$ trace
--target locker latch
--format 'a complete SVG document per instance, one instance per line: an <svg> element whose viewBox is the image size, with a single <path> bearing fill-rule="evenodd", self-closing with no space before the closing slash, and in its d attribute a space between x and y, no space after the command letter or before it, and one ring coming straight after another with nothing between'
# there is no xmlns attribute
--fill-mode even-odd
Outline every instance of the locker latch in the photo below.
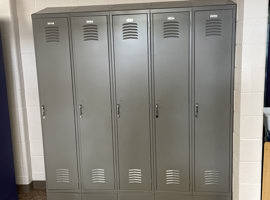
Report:
<svg viewBox="0 0 270 200"><path fill-rule="evenodd" d="M83 114L83 107L81 103L79 106L79 117L82 118Z"/></svg>
<svg viewBox="0 0 270 200"><path fill-rule="evenodd" d="M155 106L155 117L158 118L159 116L159 105L157 103Z"/></svg>
<svg viewBox="0 0 270 200"><path fill-rule="evenodd" d="M117 118L120 118L120 104L117 104Z"/></svg>
<svg viewBox="0 0 270 200"><path fill-rule="evenodd" d="M199 110L199 104L197 102L195 105L195 118L198 118Z"/></svg>
<svg viewBox="0 0 270 200"><path fill-rule="evenodd" d="M45 106L43 104L41 107L41 111L42 119L45 119L46 117Z"/></svg>

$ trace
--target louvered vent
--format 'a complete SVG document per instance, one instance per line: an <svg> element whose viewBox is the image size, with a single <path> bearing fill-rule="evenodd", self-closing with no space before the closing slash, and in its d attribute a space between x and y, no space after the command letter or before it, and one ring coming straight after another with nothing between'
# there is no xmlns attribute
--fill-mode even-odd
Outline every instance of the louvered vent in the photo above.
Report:
<svg viewBox="0 0 270 200"><path fill-rule="evenodd" d="M60 42L59 27L57 26L49 26L45 27L45 33L46 43L56 42Z"/></svg>
<svg viewBox="0 0 270 200"><path fill-rule="evenodd" d="M163 23L163 36L165 39L168 38L179 38L180 34L179 27L179 22L177 21L167 21Z"/></svg>
<svg viewBox="0 0 270 200"><path fill-rule="evenodd" d="M69 183L70 181L70 176L69 169L56 169L56 182L59 183Z"/></svg>
<svg viewBox="0 0 270 200"><path fill-rule="evenodd" d="M180 184L180 174L179 170L166 170L166 184L170 185L171 184Z"/></svg>
<svg viewBox="0 0 270 200"><path fill-rule="evenodd" d="M105 174L105 170L103 169L93 169L91 170L92 178L92 183L105 183L106 181Z"/></svg>
<svg viewBox="0 0 270 200"><path fill-rule="evenodd" d="M122 26L123 38L124 40L131 39L138 39L138 24L136 23L124 23Z"/></svg>
<svg viewBox="0 0 270 200"><path fill-rule="evenodd" d="M206 22L206 35L207 37L212 36L221 36L222 34L222 20L220 19L208 19Z"/></svg>
<svg viewBox="0 0 270 200"><path fill-rule="evenodd" d="M216 170L205 170L204 173L204 181L205 185L218 185L219 183L220 176L220 172Z"/></svg>
<svg viewBox="0 0 270 200"><path fill-rule="evenodd" d="M93 24L87 24L83 26L83 35L84 41L98 40L98 26Z"/></svg>
<svg viewBox="0 0 270 200"><path fill-rule="evenodd" d="M140 169L129 169L129 183L132 184L141 184L142 182L142 170Z"/></svg>

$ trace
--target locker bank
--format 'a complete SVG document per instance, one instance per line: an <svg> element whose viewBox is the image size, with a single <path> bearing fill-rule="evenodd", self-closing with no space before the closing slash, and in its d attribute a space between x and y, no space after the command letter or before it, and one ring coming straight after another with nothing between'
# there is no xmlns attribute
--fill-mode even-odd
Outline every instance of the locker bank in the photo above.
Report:
<svg viewBox="0 0 270 200"><path fill-rule="evenodd" d="M58 8L48 8L32 15L35 41L44 146L48 200L202 200L230 200L232 196L232 138L233 116L233 77L236 5L230 1L198 1L132 4L119 5Z"/></svg>

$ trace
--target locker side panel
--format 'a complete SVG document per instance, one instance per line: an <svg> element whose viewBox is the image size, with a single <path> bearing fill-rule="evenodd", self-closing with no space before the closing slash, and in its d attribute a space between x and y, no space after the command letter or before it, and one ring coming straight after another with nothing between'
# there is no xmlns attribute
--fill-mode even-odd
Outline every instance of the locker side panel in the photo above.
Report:
<svg viewBox="0 0 270 200"><path fill-rule="evenodd" d="M232 44L233 35L232 31L233 25L233 15L232 10L212 10L208 11L199 11L195 12L195 103L197 103L196 109L198 115L195 119L195 192L229 193L231 177L230 172L230 151L231 117L231 100Z"/></svg>
<svg viewBox="0 0 270 200"><path fill-rule="evenodd" d="M43 107L44 105L44 116L42 122L43 135L45 150L46 177L47 179L47 189L78 189L78 176L76 150L75 123L74 116L73 97L71 71L70 57L69 36L68 23L67 18L49 18L47 19L34 19L33 21L36 53L38 77L40 94L40 102Z"/></svg>
<svg viewBox="0 0 270 200"><path fill-rule="evenodd" d="M136 15L117 15L113 16L114 59L115 65L116 87L116 95L118 107L118 123L119 163L120 185L121 190L151 190L150 151L150 138L149 115L149 96L148 73L148 19L147 14L138 14Z"/></svg>
<svg viewBox="0 0 270 200"><path fill-rule="evenodd" d="M107 16L88 16L86 17L72 17L72 26L74 53L74 58L76 74L76 82L78 101L77 109L80 109L81 115L79 122L81 145L82 169L82 173L83 189L114 189L114 177L113 154L112 126L111 111L110 88L109 60L108 47Z"/></svg>
<svg viewBox="0 0 270 200"><path fill-rule="evenodd" d="M153 15L154 47L154 68L155 90L155 101L158 111L155 121L156 129L156 149L157 189L163 191L168 191L189 192L189 164L190 160L189 155L189 83L189 32L190 25L189 12L183 12L181 13L166 13Z"/></svg>

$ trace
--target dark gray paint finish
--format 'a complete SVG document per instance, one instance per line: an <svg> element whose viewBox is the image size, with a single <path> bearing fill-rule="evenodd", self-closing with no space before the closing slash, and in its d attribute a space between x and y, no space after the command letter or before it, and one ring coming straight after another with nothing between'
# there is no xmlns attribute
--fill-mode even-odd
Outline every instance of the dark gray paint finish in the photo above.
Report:
<svg viewBox="0 0 270 200"><path fill-rule="evenodd" d="M189 12L180 12L178 13L173 13L153 14L153 27L154 47L153 51L154 57L155 100L155 104L158 104L159 110L159 117L155 119L156 131L156 147L157 189L164 191L174 191L189 192L189 164L190 160L189 153L189 82L189 40L190 16ZM178 36L172 32L179 30L179 38L164 38L164 28L168 27L167 31L174 36ZM167 17L174 17L174 20L168 20ZM172 25L167 24L172 22Z"/></svg>
<svg viewBox="0 0 270 200"><path fill-rule="evenodd" d="M44 141L47 185L47 189L78 189L78 175L76 149L75 121L74 116L73 97L71 71L68 22L67 18L57 18L51 19L34 19L33 22L37 63L40 99L40 104L45 106L45 110L46 118L42 120L43 137ZM54 22L55 26L59 27L59 42L54 42L46 43L45 28L47 26L47 22ZM56 182L57 177L58 179L67 181L69 178L69 182Z"/></svg>
<svg viewBox="0 0 270 200"><path fill-rule="evenodd" d="M233 35L232 31L233 23L233 17L232 10L212 10L210 11L196 11L195 14L195 103L199 103L199 109L198 118L195 118L195 192L206 192L223 193L230 192L230 157L230 137L231 131L230 127L231 117L231 84L232 62L232 43ZM221 32L221 36L206 36L206 22L210 19L210 15L218 15L218 19L222 19Z"/></svg>
<svg viewBox="0 0 270 200"><path fill-rule="evenodd" d="M93 200L91 199L96 200L117 200L117 193L115 192L116 193L110 192L105 192L101 191L103 192L99 192L83 193L82 196L82 200Z"/></svg>
<svg viewBox="0 0 270 200"><path fill-rule="evenodd" d="M107 16L89 16L85 17L72 17L72 29L74 52L74 67L76 71L77 110L82 105L81 115L82 114L79 120L79 124L81 144L81 151L82 163L81 161L83 189L114 189L114 174L113 155L112 126L110 92L110 81L109 66L108 43ZM98 25L96 30L89 28L85 30L94 30L86 39L92 38L96 39L95 35L99 40L84 40L84 29L83 27L89 25ZM86 23L93 20L93 24Z"/></svg>
<svg viewBox="0 0 270 200"><path fill-rule="evenodd" d="M139 200L137 199L142 200L154 200L154 194L153 192L149 192L141 191L140 192L136 191L120 191L118 194L118 200Z"/></svg>
<svg viewBox="0 0 270 200"><path fill-rule="evenodd" d="M63 7L65 8L60 7L56 8L52 7L46 8L34 14L34 15L45 14L63 13L67 13L69 12L71 13L92 11L96 12L103 11L122 11L126 10L128 11L144 9L163 9L191 7L196 7L201 6L199 7L219 6L223 6L223 9L225 6L232 5L236 5L233 1L229 0L191 0L189 1L175 1L167 2L137 3L121 4L99 5L88 6L72 7Z"/></svg>
<svg viewBox="0 0 270 200"><path fill-rule="evenodd" d="M64 200L81 200L81 196L80 194L70 193L47 193L47 199L50 200L61 200L59 199Z"/></svg>
<svg viewBox="0 0 270 200"><path fill-rule="evenodd" d="M148 21L147 14L139 14L137 15L117 15L113 16L113 28L114 50L115 79L116 81L116 96L117 102L120 106L120 118L117 119L118 133L118 139L120 186L121 190L151 190L150 150L150 134L149 113L148 68ZM123 40L122 26L126 21L128 19L133 19L134 23L138 23L138 39L131 39ZM141 170L141 183L129 183L129 171L134 169ZM140 176L138 172L137 176L135 172L135 178Z"/></svg>

